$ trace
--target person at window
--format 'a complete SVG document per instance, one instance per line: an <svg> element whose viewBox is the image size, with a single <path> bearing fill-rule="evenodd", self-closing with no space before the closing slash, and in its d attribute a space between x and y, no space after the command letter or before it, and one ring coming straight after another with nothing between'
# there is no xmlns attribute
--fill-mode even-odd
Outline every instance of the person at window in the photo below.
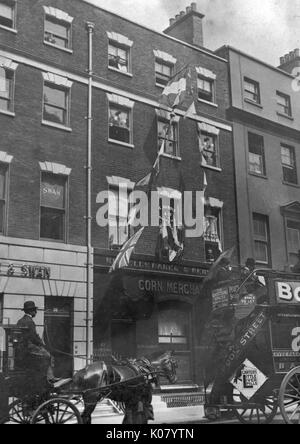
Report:
<svg viewBox="0 0 300 444"><path fill-rule="evenodd" d="M42 379L44 379L50 383L56 382L51 364L52 360L50 353L46 350L45 345L36 330L36 326L34 320L33 320L36 316L38 309L32 301L25 302L22 310L25 314L17 323L17 327L23 328L25 329L22 340L19 345L17 352L17 358L18 366L25 369L34 372L33 377L36 375Z"/></svg>
<svg viewBox="0 0 300 444"><path fill-rule="evenodd" d="M214 145L212 141L209 137L205 137L203 143L203 155L208 165L215 165L215 149Z"/></svg>
<svg viewBox="0 0 300 444"><path fill-rule="evenodd" d="M115 126L119 127L120 126L120 122L121 118L120 119L121 111L116 111L118 112L112 113L110 114L110 118L109 122L110 126Z"/></svg>

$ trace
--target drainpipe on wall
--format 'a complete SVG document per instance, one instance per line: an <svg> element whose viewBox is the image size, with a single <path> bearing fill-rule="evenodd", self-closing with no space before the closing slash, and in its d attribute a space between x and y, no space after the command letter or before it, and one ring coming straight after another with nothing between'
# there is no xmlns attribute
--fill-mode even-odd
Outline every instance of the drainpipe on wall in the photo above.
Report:
<svg viewBox="0 0 300 444"><path fill-rule="evenodd" d="M93 53L93 43L94 23L88 21L86 24L88 35L88 73L89 77L88 90L88 104L87 127L87 164L86 168L87 172L87 203L86 226L87 248L87 293L86 316L86 363L89 364L93 354L92 339L92 310L93 288L93 259L91 221L92 223L92 204L91 200L92 194L92 93L93 59L92 57Z"/></svg>

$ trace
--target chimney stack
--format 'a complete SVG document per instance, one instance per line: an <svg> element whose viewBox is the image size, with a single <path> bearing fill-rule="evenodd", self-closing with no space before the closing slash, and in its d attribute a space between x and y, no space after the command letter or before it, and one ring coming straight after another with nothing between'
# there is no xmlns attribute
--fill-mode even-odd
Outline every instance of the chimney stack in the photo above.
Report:
<svg viewBox="0 0 300 444"><path fill-rule="evenodd" d="M289 73L293 73L294 68L299 67L300 67L300 48L299 50L298 48L293 51L291 51L280 58L280 63L279 68Z"/></svg>
<svg viewBox="0 0 300 444"><path fill-rule="evenodd" d="M202 22L204 15L197 11L197 5L194 1L191 5L186 7L186 11L180 11L180 13L175 15L175 18L170 18L170 23L168 28L164 30L164 33L178 39L195 46L203 47L203 27Z"/></svg>

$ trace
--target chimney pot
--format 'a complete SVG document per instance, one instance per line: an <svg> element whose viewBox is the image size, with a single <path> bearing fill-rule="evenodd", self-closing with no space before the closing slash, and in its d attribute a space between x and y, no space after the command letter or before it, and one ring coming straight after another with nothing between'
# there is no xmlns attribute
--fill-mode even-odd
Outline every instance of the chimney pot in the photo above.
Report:
<svg viewBox="0 0 300 444"><path fill-rule="evenodd" d="M294 58L294 51L290 51L289 54L289 60L293 60Z"/></svg>
<svg viewBox="0 0 300 444"><path fill-rule="evenodd" d="M285 57L283 56L281 57L280 58L280 65L283 65L285 62Z"/></svg>
<svg viewBox="0 0 300 444"><path fill-rule="evenodd" d="M191 2L191 7L192 11L197 11L197 5L194 1L192 4Z"/></svg>
<svg viewBox="0 0 300 444"><path fill-rule="evenodd" d="M180 14L176 14L175 16L175 20L178 20L180 18Z"/></svg>
<svg viewBox="0 0 300 444"><path fill-rule="evenodd" d="M185 13L184 11L180 11L180 17L182 17L186 14Z"/></svg>
<svg viewBox="0 0 300 444"><path fill-rule="evenodd" d="M300 49L298 48L294 50L294 57L297 58L295 57L300 57Z"/></svg>
<svg viewBox="0 0 300 444"><path fill-rule="evenodd" d="M176 21L175 18L171 18L170 21L170 26L172 26L175 22Z"/></svg>
<svg viewBox="0 0 300 444"><path fill-rule="evenodd" d="M283 57L285 58L285 62L286 64L289 60L289 54L287 54Z"/></svg>
<svg viewBox="0 0 300 444"><path fill-rule="evenodd" d="M192 9L191 6L187 6L189 7L186 7L186 12L187 14L191 12Z"/></svg>

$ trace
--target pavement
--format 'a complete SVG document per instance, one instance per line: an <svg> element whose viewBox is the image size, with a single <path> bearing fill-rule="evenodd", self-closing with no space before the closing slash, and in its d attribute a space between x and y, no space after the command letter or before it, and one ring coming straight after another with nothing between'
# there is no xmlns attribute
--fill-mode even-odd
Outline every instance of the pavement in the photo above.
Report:
<svg viewBox="0 0 300 444"><path fill-rule="evenodd" d="M155 420L148 423L150 425L160 424L161 425L173 424L174 425L178 424L182 425L205 424L209 425L228 424L242 424L233 416L224 414L219 420L211 421L204 417L204 409L202 405L187 407L168 408L159 406L156 410L154 404L154 412ZM96 410L92 420L92 424L102 424L113 425L122 424L123 419L123 415L105 416L101 416ZM278 413L272 422L272 424L284 424L282 416Z"/></svg>
<svg viewBox="0 0 300 444"><path fill-rule="evenodd" d="M161 395L153 395L152 404L154 412L154 421L149 421L149 425L154 424L193 424L198 423L203 420L207 421L204 417L204 410L203 405L197 405L185 407L178 407L168 408L166 402L162 401ZM105 416L101 410L96 408L93 417L92 422L95 424L121 424L125 415L121 414L110 416Z"/></svg>
<svg viewBox="0 0 300 444"><path fill-rule="evenodd" d="M149 421L148 425L155 424L194 424L202 422L209 422L204 417L204 411L203 406L182 407L170 408L165 407L164 409L155 409L154 405L154 414L155 418L154 421ZM123 415L105 416L100 416L96 410L92 420L92 424L122 424L123 419Z"/></svg>

